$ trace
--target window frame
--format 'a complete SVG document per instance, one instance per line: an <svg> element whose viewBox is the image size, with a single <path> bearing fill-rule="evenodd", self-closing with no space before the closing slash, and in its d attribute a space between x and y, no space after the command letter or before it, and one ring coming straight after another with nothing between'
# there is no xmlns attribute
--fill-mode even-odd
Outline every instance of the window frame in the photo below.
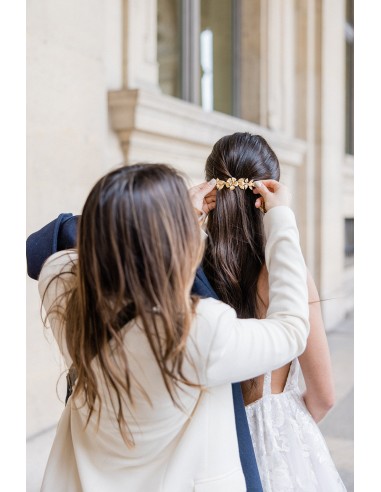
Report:
<svg viewBox="0 0 381 492"><path fill-rule="evenodd" d="M181 84L180 97L184 100L201 106L200 79L201 74L200 65L200 39L201 7L200 0L180 0L180 16L181 20L180 25L181 31L180 36L181 54L180 61L181 65L180 70ZM241 74L241 0L232 0L232 10L231 14L232 26L232 95L232 116L240 117L240 111L241 103L240 96Z"/></svg>

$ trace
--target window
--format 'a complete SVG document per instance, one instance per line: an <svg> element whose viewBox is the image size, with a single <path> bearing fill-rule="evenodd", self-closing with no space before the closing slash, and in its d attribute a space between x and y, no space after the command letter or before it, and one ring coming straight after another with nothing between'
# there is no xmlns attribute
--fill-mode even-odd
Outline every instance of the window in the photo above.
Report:
<svg viewBox="0 0 381 492"><path fill-rule="evenodd" d="M159 84L163 93L178 97L202 106L205 111L218 111L239 116L239 92L238 88L239 74L239 38L240 0L158 0L158 46Z"/></svg>
<svg viewBox="0 0 381 492"><path fill-rule="evenodd" d="M159 85L163 93L176 97L181 97L180 49L181 44L179 24L180 20L180 2L177 0L158 0L158 4L157 53L159 64Z"/></svg>
<svg viewBox="0 0 381 492"><path fill-rule="evenodd" d="M234 114L233 107L233 20L233 0L201 0L200 32L201 84L201 104L204 109L220 111L229 114Z"/></svg>
<svg viewBox="0 0 381 492"><path fill-rule="evenodd" d="M345 108L346 116L345 150L347 154L353 155L354 151L354 74L354 27L353 4L353 0L347 0L346 5L346 20L345 29L346 51L346 85Z"/></svg>
<svg viewBox="0 0 381 492"><path fill-rule="evenodd" d="M354 219L352 218L345 218L345 252L346 264L350 264L353 262L354 254Z"/></svg>

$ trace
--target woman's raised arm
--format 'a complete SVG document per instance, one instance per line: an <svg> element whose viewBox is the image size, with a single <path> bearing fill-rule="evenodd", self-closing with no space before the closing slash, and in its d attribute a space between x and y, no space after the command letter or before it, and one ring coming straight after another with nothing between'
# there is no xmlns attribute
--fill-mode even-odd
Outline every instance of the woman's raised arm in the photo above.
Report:
<svg viewBox="0 0 381 492"><path fill-rule="evenodd" d="M265 254L267 267L269 274L269 304L266 320L250 319L238 319L233 309L221 303L219 308L221 313L216 323L208 356L205 384L212 386L228 382L243 381L280 367L299 355L304 351L309 331L308 310L307 277L305 264L299 243L299 236L293 211L287 206L278 206L276 200L269 200L271 209L264 218L264 224L267 241ZM280 204L285 202L280 199Z"/></svg>

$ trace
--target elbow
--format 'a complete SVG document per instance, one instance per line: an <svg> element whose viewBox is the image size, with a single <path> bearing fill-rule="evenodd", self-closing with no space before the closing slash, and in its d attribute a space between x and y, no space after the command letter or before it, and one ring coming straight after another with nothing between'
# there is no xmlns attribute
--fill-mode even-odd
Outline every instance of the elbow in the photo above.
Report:
<svg viewBox="0 0 381 492"><path fill-rule="evenodd" d="M333 393L322 396L318 399L309 397L308 391L304 396L304 400L307 407L314 420L319 423L328 413L332 409L335 404L335 397Z"/></svg>
<svg viewBox="0 0 381 492"><path fill-rule="evenodd" d="M333 384L334 383L328 384L328 382L327 382L325 391L321 393L319 400L320 405L322 409L325 413L326 414L334 407L336 400L335 390Z"/></svg>
<svg viewBox="0 0 381 492"><path fill-rule="evenodd" d="M327 396L321 403L322 412L324 412L324 416L334 407L335 403L335 398L334 394Z"/></svg>
<svg viewBox="0 0 381 492"><path fill-rule="evenodd" d="M329 400L327 400L320 403L319 408L318 408L316 413L317 413L318 420L316 421L319 421L323 419L333 407L335 403L333 399Z"/></svg>
<svg viewBox="0 0 381 492"><path fill-rule="evenodd" d="M324 401L324 408L325 408L327 412L332 408L335 406L336 400L334 393L332 391L332 394L326 397Z"/></svg>
<svg viewBox="0 0 381 492"><path fill-rule="evenodd" d="M333 406L333 402L331 405L327 404L323 404L316 408L311 412L312 416L317 423L321 421L322 419L326 417L326 416Z"/></svg>

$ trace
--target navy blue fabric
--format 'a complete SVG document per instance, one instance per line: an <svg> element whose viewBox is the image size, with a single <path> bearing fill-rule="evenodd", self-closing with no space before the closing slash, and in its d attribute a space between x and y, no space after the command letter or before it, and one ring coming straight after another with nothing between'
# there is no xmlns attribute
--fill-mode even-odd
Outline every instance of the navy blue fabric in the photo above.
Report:
<svg viewBox="0 0 381 492"><path fill-rule="evenodd" d="M68 213L64 214L60 214L59 217L28 237L26 246L28 275L37 281L43 265L49 256L60 250L74 248L76 244L78 218L80 217ZM240 459L246 482L247 492L263 492L261 484L252 442L247 421L241 387L239 383L233 383L232 388L236 426L239 448ZM217 295L210 284L202 268L198 268L192 289L192 293L196 294L202 297L210 297L218 299Z"/></svg>
<svg viewBox="0 0 381 492"><path fill-rule="evenodd" d="M262 487L254 451L251 438L247 420L241 387L240 383L233 383L232 387L235 418L241 464L245 476L247 492L262 492ZM192 289L192 293L196 294L202 297L211 297L218 300L218 297L207 278L202 268L198 268L196 274L195 280Z"/></svg>
<svg viewBox="0 0 381 492"><path fill-rule="evenodd" d="M27 239L26 245L27 273L33 279L37 281L43 265L47 258L58 251L75 247L77 230L77 224L79 216L74 216L70 213L62 213L54 220L36 232L30 235Z"/></svg>

